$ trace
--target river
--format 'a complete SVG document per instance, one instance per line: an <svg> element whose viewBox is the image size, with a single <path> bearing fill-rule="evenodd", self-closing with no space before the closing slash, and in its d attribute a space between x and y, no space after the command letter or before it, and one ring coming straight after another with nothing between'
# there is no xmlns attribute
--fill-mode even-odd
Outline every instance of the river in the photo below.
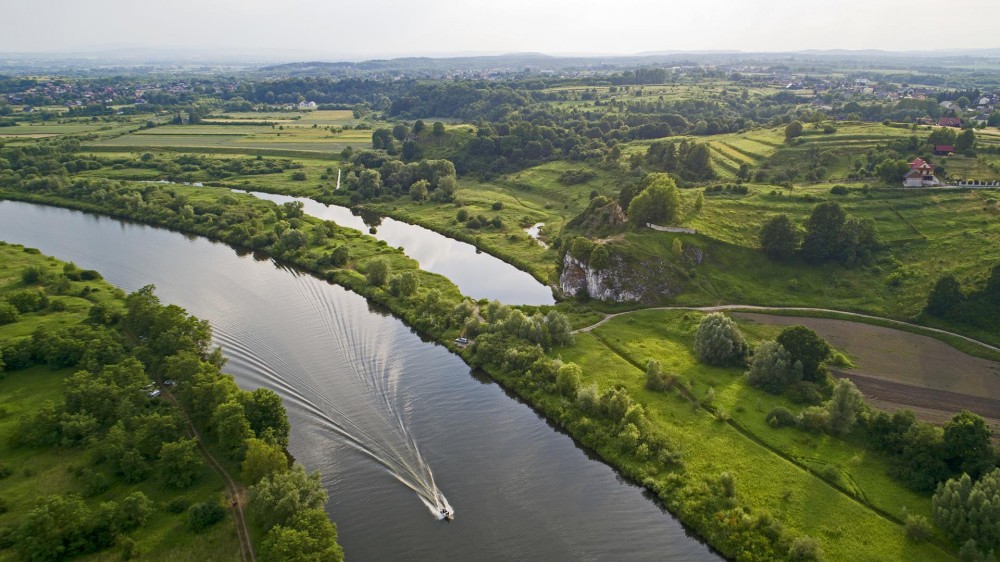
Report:
<svg viewBox="0 0 1000 562"><path fill-rule="evenodd" d="M370 213L355 215L347 207L323 204L311 199L259 192L250 192L253 196L280 204L291 202L302 202L304 213L325 220L331 220L339 225L368 233L371 227L375 228L374 237L387 242L390 246L404 248L406 255L418 261L422 269L448 277L463 293L476 299L495 299L507 304L542 305L554 304L552 289L540 283L529 274L491 255L478 251L473 245L452 239L426 228Z"/></svg>
<svg viewBox="0 0 1000 562"><path fill-rule="evenodd" d="M462 360L442 346L426 342L396 318L372 307L358 295L315 278L201 238L69 210L15 202L0 202L0 240L22 244L104 274L109 282L129 292L152 282L163 302L177 304L213 324L215 342L223 346L229 371L243 388L270 387L283 397L292 425L290 452L310 470L320 470L330 495L328 510L337 525L348 560L714 560L718 558L637 487L621 480L612 469L592 457L493 382L474 374ZM457 514L452 523L440 522L428 508L427 499L444 498Z"/></svg>

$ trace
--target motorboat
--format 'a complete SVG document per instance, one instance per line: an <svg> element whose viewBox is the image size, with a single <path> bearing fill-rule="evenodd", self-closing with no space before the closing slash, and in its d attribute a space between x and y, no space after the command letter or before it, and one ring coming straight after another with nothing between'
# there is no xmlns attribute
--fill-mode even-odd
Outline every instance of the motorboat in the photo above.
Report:
<svg viewBox="0 0 1000 562"><path fill-rule="evenodd" d="M453 520L454 516L453 512L447 509L443 508L439 510L439 511L441 515L444 520L449 521Z"/></svg>

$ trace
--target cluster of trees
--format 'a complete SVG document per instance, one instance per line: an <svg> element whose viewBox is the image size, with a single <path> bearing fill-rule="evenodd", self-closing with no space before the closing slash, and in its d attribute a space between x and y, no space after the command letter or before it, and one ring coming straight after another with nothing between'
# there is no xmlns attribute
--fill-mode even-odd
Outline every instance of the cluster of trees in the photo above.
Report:
<svg viewBox="0 0 1000 562"><path fill-rule="evenodd" d="M328 497L320 481L318 473L309 474L297 463L290 469L270 474L262 478L250 488L248 507L252 519L265 533L260 549L260 558L266 562L275 562L295 560L318 560L338 562L343 560L343 553L337 542L336 528L330 521L324 509Z"/></svg>
<svg viewBox="0 0 1000 562"><path fill-rule="evenodd" d="M715 179L717 175L711 165L711 154L706 144L682 140L679 144L673 141L659 141L651 143L644 158L636 158L632 161L633 166L641 165L648 169L667 172L674 174L686 181L702 181Z"/></svg>
<svg viewBox="0 0 1000 562"><path fill-rule="evenodd" d="M155 510L153 503L144 493L136 491L119 502L111 501L103 502L95 509L90 509L79 495L49 495L42 498L35 507L28 512L16 528L0 528L0 547L13 546L23 559L35 562L52 562L105 549L117 543L123 543L124 555L127 559L135 554L135 542L124 535L143 526Z"/></svg>
<svg viewBox="0 0 1000 562"><path fill-rule="evenodd" d="M344 183L350 194L352 204L385 196L395 198L407 195L418 200L432 199L436 201L445 202L451 201L457 188L457 176L455 166L451 161L442 159L424 159L417 162L405 163L391 156L384 150L366 150L352 154L349 161L351 165L346 174Z"/></svg>
<svg viewBox="0 0 1000 562"><path fill-rule="evenodd" d="M939 279L930 293L924 311L928 315L991 330L996 329L996 320L1000 315L1000 265L994 265L982 289L965 292L956 278L950 274Z"/></svg>
<svg viewBox="0 0 1000 562"><path fill-rule="evenodd" d="M653 173L645 176L639 186L639 190L629 203L627 212L630 222L637 227L644 227L647 223L662 225L672 224L676 220L680 207L680 198L679 191L673 179L667 173Z"/></svg>
<svg viewBox="0 0 1000 562"><path fill-rule="evenodd" d="M760 232L760 243L765 254L776 260L787 260L798 253L806 262L817 264L835 260L848 267L869 262L872 256L882 245L873 219L852 217L835 200L816 205L806 223L804 235L787 215L777 215L765 222Z"/></svg>
<svg viewBox="0 0 1000 562"><path fill-rule="evenodd" d="M932 501L933 516L936 523L955 543L961 545L961 560L978 560L985 554L985 560L996 560L994 552L1000 548L1000 468L974 479L968 473L939 484Z"/></svg>

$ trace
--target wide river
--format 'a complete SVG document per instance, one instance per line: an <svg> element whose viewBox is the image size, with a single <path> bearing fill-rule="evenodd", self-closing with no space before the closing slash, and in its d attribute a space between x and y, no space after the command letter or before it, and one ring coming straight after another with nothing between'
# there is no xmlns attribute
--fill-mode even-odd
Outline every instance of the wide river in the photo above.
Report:
<svg viewBox="0 0 1000 562"><path fill-rule="evenodd" d="M290 452L311 471L320 470L330 495L328 510L339 527L340 539L349 560L714 560L719 559L638 488L628 483L495 384L476 374L458 357L441 346L424 341L401 322L344 289L201 238L68 210L15 202L0 202L0 240L38 248L44 253L102 272L111 283L129 292L154 283L163 302L177 304L212 323L216 340L229 360L226 368L243 388L270 387L283 396L292 424ZM437 520L429 506L447 502L457 513L452 523Z"/></svg>

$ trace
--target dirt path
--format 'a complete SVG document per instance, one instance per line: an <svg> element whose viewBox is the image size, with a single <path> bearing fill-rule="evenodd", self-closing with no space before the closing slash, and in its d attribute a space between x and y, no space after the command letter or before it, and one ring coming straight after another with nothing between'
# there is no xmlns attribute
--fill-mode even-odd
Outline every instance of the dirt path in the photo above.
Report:
<svg viewBox="0 0 1000 562"><path fill-rule="evenodd" d="M175 397L170 392L162 392L162 395L178 408L187 422L190 435L195 439L199 448L212 468L221 475L226 485L227 493L235 520L237 533L240 545L241 557L243 562L257 562L243 508L246 498L245 489L233 479L205 446L197 430L185 411L179 405Z"/></svg>
<svg viewBox="0 0 1000 562"><path fill-rule="evenodd" d="M779 311L802 312L833 313L848 317L861 318L875 320L898 326L908 327L958 338L995 352L1000 352L1000 348L957 333L907 322L871 315L821 308L799 307L764 306L731 304L701 307L675 306L648 308L606 315L603 319L594 324L574 331L573 333L584 333L589 332L616 317L648 310L688 310L704 312L735 311Z"/></svg>

